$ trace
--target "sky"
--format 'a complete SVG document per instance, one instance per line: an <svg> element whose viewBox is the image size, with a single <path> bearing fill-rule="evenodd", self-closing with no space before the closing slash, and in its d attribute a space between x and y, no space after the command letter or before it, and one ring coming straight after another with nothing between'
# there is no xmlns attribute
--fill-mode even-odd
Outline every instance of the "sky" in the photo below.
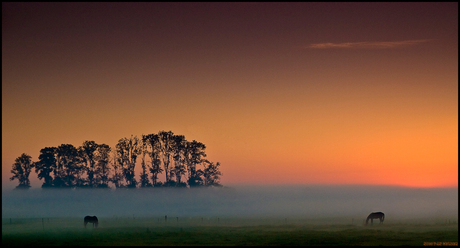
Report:
<svg viewBox="0 0 460 248"><path fill-rule="evenodd" d="M87 139L114 147L120 138L169 131L206 144L207 159L221 163L222 185L337 184L393 185L415 187L458 187L458 3L2 3L2 186L15 186L19 182L10 180L13 161L23 153L29 154L36 162L41 148L66 144L80 146ZM32 187L41 187L41 182L31 173ZM141 169L138 165L136 171L137 178Z"/></svg>

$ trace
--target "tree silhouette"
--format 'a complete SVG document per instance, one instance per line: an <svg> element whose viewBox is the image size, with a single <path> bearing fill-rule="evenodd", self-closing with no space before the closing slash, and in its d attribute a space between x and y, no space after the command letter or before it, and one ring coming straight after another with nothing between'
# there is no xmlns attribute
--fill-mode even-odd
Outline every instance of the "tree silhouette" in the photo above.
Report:
<svg viewBox="0 0 460 248"><path fill-rule="evenodd" d="M140 187L151 187L152 185L149 180L148 176L147 167L145 160L145 156L148 152L147 147L147 140L144 139L144 135L142 135L141 146L141 150L142 156L141 165L142 169L140 177Z"/></svg>
<svg viewBox="0 0 460 248"><path fill-rule="evenodd" d="M185 175L186 171L185 162L185 157L184 157L186 145L187 145L187 141L185 140L185 136L181 135L174 135L173 138L173 145L172 147L174 163L174 168L172 171L176 178L176 186L181 187L185 187L186 185L187 184L181 182L181 179L183 175Z"/></svg>
<svg viewBox="0 0 460 248"><path fill-rule="evenodd" d="M207 160L205 160L205 167L203 171L204 181L204 185L207 186L221 186L219 182L221 173L219 170L220 163L218 161L215 165L214 163Z"/></svg>
<svg viewBox="0 0 460 248"><path fill-rule="evenodd" d="M44 179L44 183L42 184L42 188L52 187L53 183L53 178L50 174L53 170L53 169L56 165L56 160L55 156L56 148L54 147L46 147L40 150L39 161L35 162L35 172L37 173L39 180Z"/></svg>
<svg viewBox="0 0 460 248"><path fill-rule="evenodd" d="M205 151L206 147L203 143L194 140L190 142L186 140L184 135L176 135L171 131L159 131L158 134L142 135L142 140L133 135L129 138L120 138L113 151L107 144L98 144L94 141L84 141L82 145L77 148L70 144L62 144L57 147L46 147L40 150L40 154L37 162L32 162L29 155L24 154L17 158L12 170L13 176L10 180L18 179L21 184L17 187L29 188L30 184L28 177L33 166L39 179L45 179L41 188L54 187L58 188L91 187L108 188L110 183L114 184L116 188L126 187L135 189L138 183L135 178L135 169L137 158L141 154L141 162L142 170L140 176L140 187L157 187L161 186L176 187L221 186L219 182L221 174L219 170L220 162L214 163L204 159L206 155ZM160 182L158 176L165 171L165 183Z"/></svg>
<svg viewBox="0 0 460 248"><path fill-rule="evenodd" d="M150 173L151 173L152 185L155 187L161 186L161 183L157 181L158 179L158 174L162 173L163 169L161 167L161 161L160 157L161 151L161 145L159 136L156 134L150 134L146 135L143 135L142 139L144 143L145 141L147 153L149 155L151 163L149 167Z"/></svg>
<svg viewBox="0 0 460 248"><path fill-rule="evenodd" d="M34 165L34 164L31 159L31 156L28 155L24 153L22 155L15 159L15 163L13 164L11 172L14 175L9 179L12 180L16 179L19 181L19 185L15 188L20 189L27 189L31 186L30 185L29 175Z"/></svg>
<svg viewBox="0 0 460 248"><path fill-rule="evenodd" d="M119 188L124 187L122 180L123 180L123 171L122 167L119 163L118 153L115 149L113 152L113 161L112 165L113 169L113 175L110 179L110 181L114 184L116 188Z"/></svg>
<svg viewBox="0 0 460 248"><path fill-rule="evenodd" d="M84 141L82 146L78 147L78 152L86 166L84 168L86 169L88 186L93 187L95 183L94 177L95 165L96 164L95 157L95 153L98 147L98 145L94 142L96 141Z"/></svg>
<svg viewBox="0 0 460 248"><path fill-rule="evenodd" d="M118 158L118 161L122 168L123 175L127 184L126 187L131 188L136 188L137 182L134 176L135 176L134 170L137 157L141 152L138 136L131 136L131 139L124 138L120 139L116 146Z"/></svg>
<svg viewBox="0 0 460 248"><path fill-rule="evenodd" d="M96 164L94 173L96 186L100 188L108 188L110 168L109 166L110 156L111 147L105 144L99 144L96 150L95 157Z"/></svg>
<svg viewBox="0 0 460 248"><path fill-rule="evenodd" d="M166 178L165 185L172 185L170 174L171 174L170 169L170 163L172 158L173 146L173 135L174 135L171 131L165 132L167 131L160 131L158 134L160 142L161 159L163 163Z"/></svg>
<svg viewBox="0 0 460 248"><path fill-rule="evenodd" d="M70 144L63 144L58 147L56 153L58 162L58 166L61 170L60 171L60 180L56 186L61 187L74 187L79 181L77 180L84 170L81 162L81 158L79 156L77 148Z"/></svg>
<svg viewBox="0 0 460 248"><path fill-rule="evenodd" d="M57 188L64 187L65 187L65 183L63 179L64 177L63 167L63 163L61 161L61 157L58 156L58 147L56 147L54 151L54 154L56 162L52 167L53 171L53 176L54 174L53 180L53 184L52 182L53 187L59 187Z"/></svg>
<svg viewBox="0 0 460 248"><path fill-rule="evenodd" d="M204 144L193 140L193 141L188 143L188 152L190 157L188 160L187 168L189 173L189 176L188 183L190 187L194 187L202 185L202 180L203 171L201 170L197 170L197 165L203 162L203 158L206 157L205 151L206 147Z"/></svg>
<svg viewBox="0 0 460 248"><path fill-rule="evenodd" d="M203 185L203 170L199 169L194 172L194 173L189 179L188 181L189 187L198 187Z"/></svg>

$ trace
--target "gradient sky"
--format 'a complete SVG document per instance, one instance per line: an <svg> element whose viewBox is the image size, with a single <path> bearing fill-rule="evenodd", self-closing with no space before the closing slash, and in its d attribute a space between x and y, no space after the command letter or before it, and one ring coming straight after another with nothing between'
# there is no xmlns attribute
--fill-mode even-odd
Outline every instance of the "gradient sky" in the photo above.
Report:
<svg viewBox="0 0 460 248"><path fill-rule="evenodd" d="M14 159L27 152L36 162L41 148L66 144L79 146L87 139L114 147L120 138L169 130L206 144L208 160L221 163L221 184L370 184L424 187L458 186L458 3L2 3L2 185L18 185L8 180ZM42 186L33 172L30 177L33 187Z"/></svg>

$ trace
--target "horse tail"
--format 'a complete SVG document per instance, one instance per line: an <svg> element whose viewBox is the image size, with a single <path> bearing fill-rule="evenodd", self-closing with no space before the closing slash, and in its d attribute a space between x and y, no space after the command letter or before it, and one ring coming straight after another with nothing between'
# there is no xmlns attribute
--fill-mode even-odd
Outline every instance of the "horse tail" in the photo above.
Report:
<svg viewBox="0 0 460 248"><path fill-rule="evenodd" d="M384 221L385 215L386 214L382 213L382 223Z"/></svg>

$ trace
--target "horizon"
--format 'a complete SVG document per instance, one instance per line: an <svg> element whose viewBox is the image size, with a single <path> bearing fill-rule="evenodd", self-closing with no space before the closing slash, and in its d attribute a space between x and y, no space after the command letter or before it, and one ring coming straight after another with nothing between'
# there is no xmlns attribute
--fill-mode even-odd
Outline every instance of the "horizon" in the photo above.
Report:
<svg viewBox="0 0 460 248"><path fill-rule="evenodd" d="M189 186L185 187L143 187L138 186L135 188L129 188L125 187L117 188L111 182L108 188L86 188L82 187L62 188L41 188L42 181L34 180L36 181L31 180L31 187L26 189L16 189L17 184L2 184L2 191L19 192L33 190L51 190L49 191L58 190L68 191L77 190L110 190L114 191L119 190L165 190L198 189L226 188L227 189L237 188L241 189L246 188L280 188L278 189L287 188L300 188L304 187L323 188L348 187L364 187L387 188L417 189L458 189L458 185L446 185L424 186L416 186L400 184L371 184L335 183L337 184L329 183L325 183L321 184L317 183L271 183L255 183L247 182L223 184L219 187L216 186L191 188Z"/></svg>
<svg viewBox="0 0 460 248"><path fill-rule="evenodd" d="M223 186L239 184L277 185L387 185L422 188L458 187L458 3L88 3L2 3L2 188L16 187L18 180L10 181L12 164L24 152L37 161L41 148L71 144L76 147L88 140L114 148L119 139L133 135L139 137L165 130L205 144L208 161L220 162L220 182ZM29 177L32 188L39 188L42 182L33 169ZM138 157L134 177L139 180L141 168ZM164 171L159 180L164 182Z"/></svg>
<svg viewBox="0 0 460 248"><path fill-rule="evenodd" d="M167 216L238 217L249 217L258 218L265 217L278 218L282 217L325 218L338 217L342 218L353 217L359 222L358 218L365 218L370 212L383 211L389 220L413 219L448 218L458 219L458 188L431 188L427 189L387 186L289 186L279 187L264 185L260 186L245 186L214 188L195 188L191 189L169 188L158 188L126 190L82 189L71 190L55 189L44 190L39 188L19 192L2 190L2 218L72 217L80 217L86 215L96 215L104 218L116 216L138 217ZM24 207L18 208L18 203Z"/></svg>

